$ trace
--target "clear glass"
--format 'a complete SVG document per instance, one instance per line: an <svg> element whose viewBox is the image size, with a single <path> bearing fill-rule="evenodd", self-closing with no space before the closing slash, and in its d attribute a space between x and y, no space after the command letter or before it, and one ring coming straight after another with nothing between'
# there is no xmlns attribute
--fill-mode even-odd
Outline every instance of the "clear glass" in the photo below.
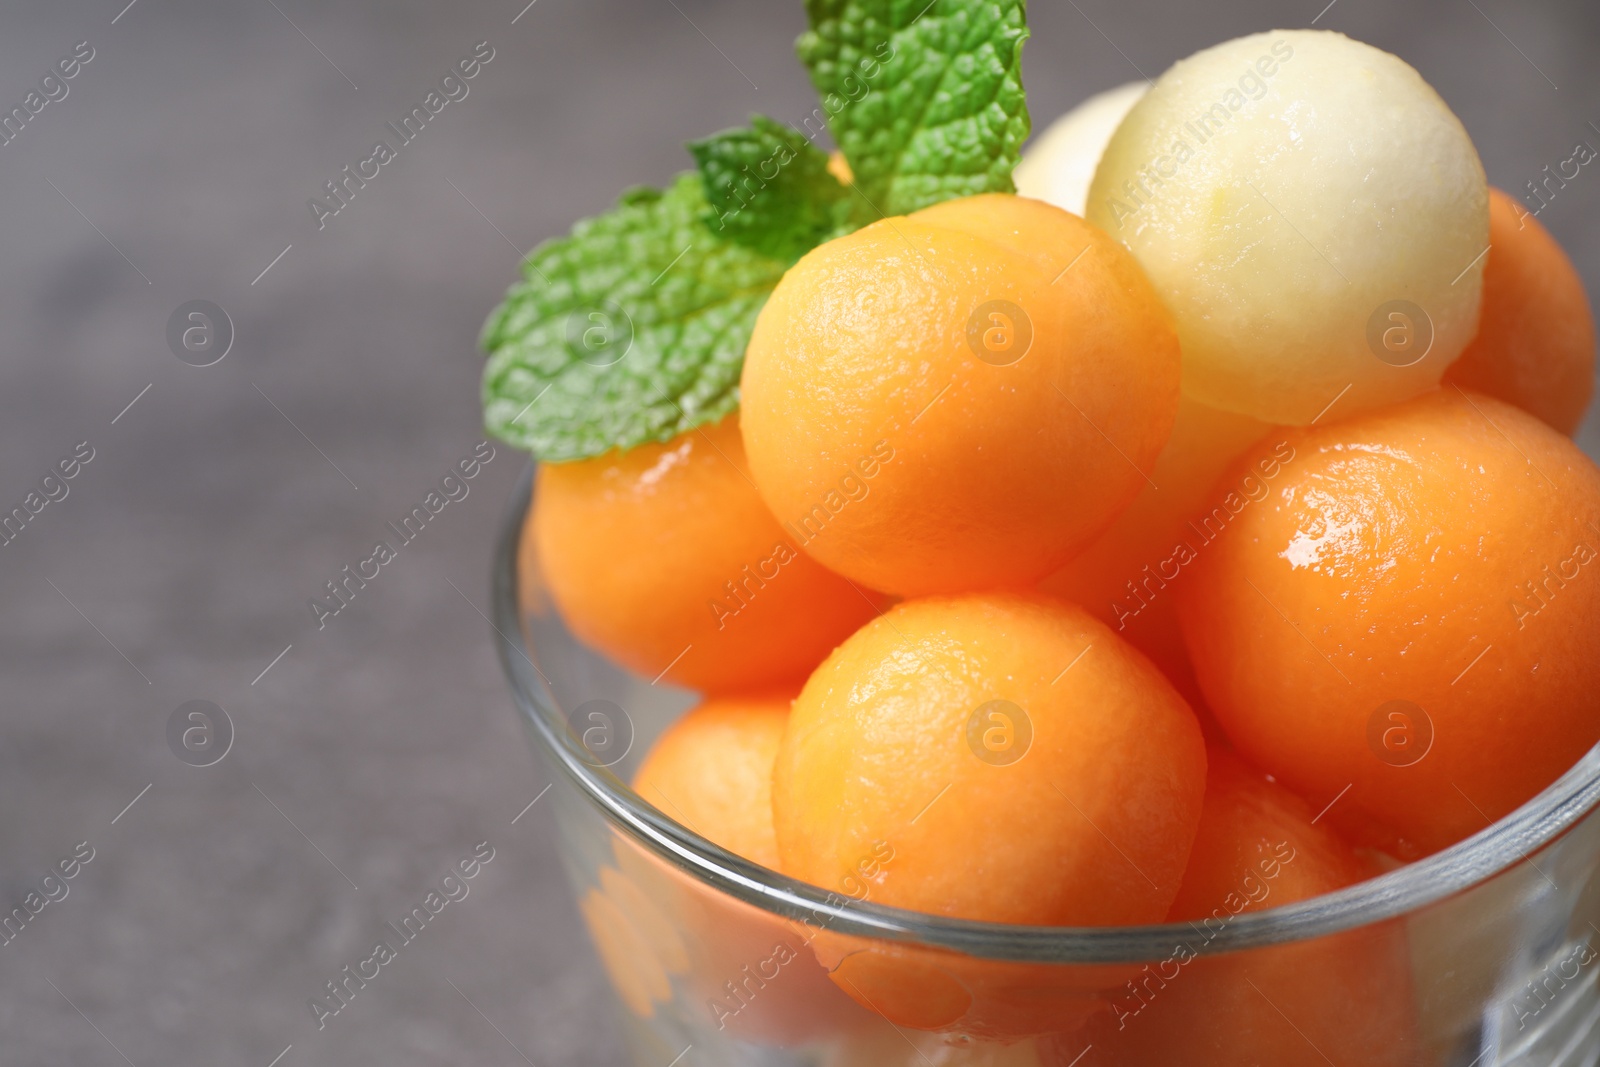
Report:
<svg viewBox="0 0 1600 1067"><path fill-rule="evenodd" d="M1218 915L1202 923L1108 929L1007 926L929 916L827 893L727 853L644 802L625 784L656 736L695 701L693 694L638 680L582 646L565 630L517 551L532 488L531 468L511 502L494 565L494 614L501 659L532 742L556 781L551 793L564 861L582 914L615 990L631 1056L639 1067L983 1065L987 1067L1317 1067L1596 1067L1600 1054L1600 746L1519 811L1446 851L1335 894L1258 912Z"/></svg>

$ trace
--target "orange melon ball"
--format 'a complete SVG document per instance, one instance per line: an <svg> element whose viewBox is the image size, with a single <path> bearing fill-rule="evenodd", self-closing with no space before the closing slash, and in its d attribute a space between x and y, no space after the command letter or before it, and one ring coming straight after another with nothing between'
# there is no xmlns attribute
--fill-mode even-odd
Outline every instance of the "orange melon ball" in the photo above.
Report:
<svg viewBox="0 0 1600 1067"><path fill-rule="evenodd" d="M625 1007L640 1018L652 1018L659 1004L669 1003L672 997L672 978L689 970L689 959L683 939L670 922L655 893L649 893L617 867L603 866L598 872L597 883L579 899L579 910L614 991Z"/></svg>
<svg viewBox="0 0 1600 1067"><path fill-rule="evenodd" d="M1193 713L1147 661L1079 607L1028 594L990 594L931 598L900 604L847 640L814 673L796 700L775 766L772 796L779 854L784 872L850 897L948 916L1021 924L1109 925L1160 920L1172 902L1199 816L1205 769L1205 751Z"/></svg>
<svg viewBox="0 0 1600 1067"><path fill-rule="evenodd" d="M885 219L813 250L784 276L757 319L742 376L742 425L752 473L764 499L795 541L828 566L872 588L907 596L1030 584L1091 541L1136 494L1171 429L1178 397L1179 352L1170 319L1129 252L1083 220L1042 202L997 193L944 203L902 218Z"/></svg>
<svg viewBox="0 0 1600 1067"><path fill-rule="evenodd" d="M1371 878L1380 873L1374 859L1360 855L1325 823L1306 801L1223 746L1208 748L1208 781L1200 825L1178 896L1168 913L1168 922L1202 921L1224 908L1228 914L1262 910L1328 893Z"/></svg>
<svg viewBox="0 0 1600 1067"><path fill-rule="evenodd" d="M535 563L567 625L577 637L643 677L719 693L800 680L841 640L876 612L874 599L799 551L763 504L746 468L737 415L670 440L579 462L540 465L523 559Z"/></svg>
<svg viewBox="0 0 1600 1067"><path fill-rule="evenodd" d="M1052 1040L1046 1063L1065 1065L1089 1045L1079 1067L1137 1067L1181 1063L1188 1067L1235 1067L1239 1064L1310 1064L1328 1061L1376 1067L1406 1067L1418 1053L1409 961L1403 931L1392 925L1366 928L1295 944L1213 956L1200 954L1238 915L1285 905L1341 889L1379 874L1376 863L1355 853L1303 800L1224 749L1211 749L1204 811L1180 891L1167 919L1188 924L1194 936L1182 939L1172 957L1147 966L1112 997L1110 1010L1085 1032Z"/></svg>
<svg viewBox="0 0 1600 1067"><path fill-rule="evenodd" d="M1568 256L1541 223L1509 194L1490 189L1490 246L1484 273L1483 304L1477 336L1445 373L1445 382L1494 396L1535 415L1570 436L1580 424L1593 390L1596 334L1592 312L1582 281Z"/></svg>
<svg viewBox="0 0 1600 1067"><path fill-rule="evenodd" d="M721 893L620 835L613 839L614 864L603 865L597 873L597 883L579 899L580 910L611 984L626 1008L641 1017L689 1015L739 1040L791 1048L858 1031L876 1021L830 982L802 934L786 921Z"/></svg>
<svg viewBox="0 0 1600 1067"><path fill-rule="evenodd" d="M1290 432L1268 495L1249 502L1199 554L1191 577L1177 590L1180 621L1207 703L1240 752L1315 802L1338 800L1339 813L1390 826L1418 852L1434 851L1486 827L1546 787L1600 738L1594 695L1600 680L1600 472L1568 439L1521 410L1485 397L1447 389L1352 420ZM1260 461L1260 449L1235 471Z"/></svg>
<svg viewBox="0 0 1600 1067"><path fill-rule="evenodd" d="M727 895L670 866L619 838L614 852L635 894L654 902L687 946L687 959L678 970L693 991L692 1006L710 1026L748 1041L788 1046L814 1041L820 1036L859 1027L871 1019L828 980L805 937L793 924ZM658 738L633 778L636 791L672 819L739 856L774 869L777 862L770 797L773 765L790 710L788 695L757 695L712 699L692 710ZM636 1001L638 981L618 986Z"/></svg>
<svg viewBox="0 0 1600 1067"><path fill-rule="evenodd" d="M635 791L669 817L733 853L774 870L778 864L771 806L771 782L774 763L789 715L790 698L785 695L716 698L698 706L675 723L656 741L634 776Z"/></svg>
<svg viewBox="0 0 1600 1067"><path fill-rule="evenodd" d="M1193 705L1198 696L1177 623L1172 586L1183 579L1185 552L1199 541L1206 516L1237 486L1216 485L1223 472L1242 452L1263 438L1271 427L1252 418L1213 408L1184 397L1180 401L1172 433L1137 497L1083 553L1038 584L1042 591L1076 602L1152 659Z"/></svg>

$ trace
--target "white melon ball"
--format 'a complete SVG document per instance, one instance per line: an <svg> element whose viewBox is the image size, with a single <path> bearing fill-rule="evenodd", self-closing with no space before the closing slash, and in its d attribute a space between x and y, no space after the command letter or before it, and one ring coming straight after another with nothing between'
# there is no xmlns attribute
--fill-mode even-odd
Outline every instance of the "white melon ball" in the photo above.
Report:
<svg viewBox="0 0 1600 1067"><path fill-rule="evenodd" d="M1086 216L1129 247L1174 313L1184 352L1184 391L1200 402L1274 423L1307 424L1337 400L1336 418L1407 398L1433 387L1476 332L1488 231L1488 197L1484 169L1462 124L1413 68L1394 56L1331 31L1265 32L1220 44L1173 65L1129 112L1107 147L1094 179Z"/></svg>
<svg viewBox="0 0 1600 1067"><path fill-rule="evenodd" d="M1084 213L1093 176L1107 144L1127 113L1149 88L1148 82L1137 81L1094 95L1058 119L1030 143L1013 174L1018 194L1053 204L1081 217Z"/></svg>

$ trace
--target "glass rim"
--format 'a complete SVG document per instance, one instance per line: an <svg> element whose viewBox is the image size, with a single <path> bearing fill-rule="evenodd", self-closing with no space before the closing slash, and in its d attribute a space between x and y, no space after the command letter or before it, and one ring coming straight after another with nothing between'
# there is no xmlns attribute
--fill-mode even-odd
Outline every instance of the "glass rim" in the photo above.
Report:
<svg viewBox="0 0 1600 1067"><path fill-rule="evenodd" d="M1178 943L1192 943L1197 927L1185 922L1125 927L1022 926L939 916L851 898L802 882L732 854L660 812L608 769L597 765L570 728L533 657L518 599L518 549L533 490L534 462L520 476L502 524L492 568L492 626L498 635L497 650L518 710L538 749L617 831L695 880L768 913L841 934L934 947L986 960L1042 964L1143 964L1168 957ZM1571 828L1600 802L1600 747L1598 743L1559 779L1508 816L1447 849L1342 890L1290 904L1228 916L1219 929L1207 927L1199 953L1208 955L1308 941L1401 917L1458 894L1531 857Z"/></svg>

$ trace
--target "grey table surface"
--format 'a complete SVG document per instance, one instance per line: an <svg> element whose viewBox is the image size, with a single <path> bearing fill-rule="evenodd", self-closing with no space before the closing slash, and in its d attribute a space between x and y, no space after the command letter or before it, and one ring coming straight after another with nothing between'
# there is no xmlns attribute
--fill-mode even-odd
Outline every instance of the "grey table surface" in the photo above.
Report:
<svg viewBox="0 0 1600 1067"><path fill-rule="evenodd" d="M95 56L0 154L0 503L8 510L81 441L95 458L1 553L0 901L9 910L85 840L95 858L0 954L0 1063L21 1064L433 1064L611 1065L622 1061L607 992L563 882L547 812L516 817L546 784L513 717L484 619L490 546L524 458L503 446L481 476L341 614L319 632L306 603L479 442L476 331L527 249L637 182L660 182L689 164L681 143L762 111L797 122L815 105L790 43L804 24L800 0L743 5L723 0L387 0L11 0L0 7L0 110L19 104L56 62L86 40ZM1515 191L1582 141L1600 146L1600 9L1590 1L1459 0L1178 3L1167 0L1036 0L1024 67L1036 120L1047 121L1087 94L1163 68L1194 49L1245 32L1317 22L1400 52L1440 90L1479 142L1492 182ZM487 839L497 857L415 947L320 1032L306 1002L457 860ZM495 54L469 88L320 230L306 203L483 40ZM1600 285L1600 174L1583 171L1541 216ZM195 698L223 705L237 732L226 758L203 769L175 759L164 732L175 707ZM237 334L226 359L202 369L178 361L165 340L169 315L194 298L226 308Z"/></svg>

